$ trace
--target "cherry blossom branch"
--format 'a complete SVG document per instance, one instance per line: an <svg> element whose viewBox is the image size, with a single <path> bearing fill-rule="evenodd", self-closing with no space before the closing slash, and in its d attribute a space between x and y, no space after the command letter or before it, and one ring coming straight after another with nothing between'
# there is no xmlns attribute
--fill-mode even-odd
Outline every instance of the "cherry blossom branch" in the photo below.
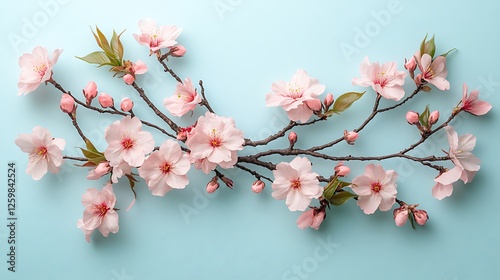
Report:
<svg viewBox="0 0 500 280"><path fill-rule="evenodd" d="M202 100L199 104L202 106L205 106L209 112L214 113L215 113L213 109L211 107L206 97L205 96L205 90L203 85L203 81L201 80L200 79L199 83L201 90Z"/></svg>
<svg viewBox="0 0 500 280"><path fill-rule="evenodd" d="M164 69L164 72L168 72L173 78L177 80L177 82L182 83L182 79L171 69L170 69L164 61L168 55L169 54L166 54L158 58L158 61L161 63Z"/></svg>
<svg viewBox="0 0 500 280"><path fill-rule="evenodd" d="M236 167L244 171L249 173L254 176L258 179L265 179L270 182L273 182L273 180L268 177L265 176L260 174L259 173L239 164L235 164L235 168Z"/></svg>
<svg viewBox="0 0 500 280"><path fill-rule="evenodd" d="M400 102L392 106L385 108L376 110L379 112L377 113L380 113L397 108L397 107L401 106L414 97L421 91L424 86L423 84L419 85L418 85L416 89L412 92L412 94L407 97Z"/></svg>
<svg viewBox="0 0 500 280"><path fill-rule="evenodd" d="M88 159L80 157L64 156L63 155L63 159L65 159L77 161L88 161Z"/></svg>
<svg viewBox="0 0 500 280"><path fill-rule="evenodd" d="M73 113L67 113L67 114L70 118L72 121L72 123L75 128L80 136L84 142L87 142L88 138L85 136L83 132L79 126L77 122L76 117Z"/></svg>

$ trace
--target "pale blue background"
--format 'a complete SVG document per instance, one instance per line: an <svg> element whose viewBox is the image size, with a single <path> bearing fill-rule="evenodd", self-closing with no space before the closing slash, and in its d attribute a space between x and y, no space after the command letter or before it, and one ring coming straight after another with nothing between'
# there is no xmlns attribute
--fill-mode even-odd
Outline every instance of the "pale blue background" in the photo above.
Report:
<svg viewBox="0 0 500 280"><path fill-rule="evenodd" d="M16 161L18 166L18 273L6 272L6 189L0 190L0 279L103 279L107 280L206 279L435 279L439 280L500 279L500 229L498 217L498 112L500 85L498 52L500 48L498 4L484 0L458 3L454 1L274 1L217 0L149 1L60 1L47 12L37 1L11 1L4 9L1 30L3 95L0 181L6 186L6 162ZM397 61L401 70L403 58L411 56L426 33L435 34L439 53L457 47L448 62L451 91L422 94L413 104L377 119L362 134L355 148L341 145L332 154L382 154L401 149L418 138L414 128L407 126L403 117L407 109L421 110L428 104L446 114L460 98L462 82L481 89L481 96L494 105L494 110L484 118L462 116L454 124L459 134L474 133L478 138L475 154L483 160L481 170L472 184L456 186L452 197L439 201L430 196L435 171L399 160L385 162L384 166L400 172L399 197L410 202L420 203L431 215L428 225L415 231L408 225L397 229L389 212L365 216L353 202L332 210L319 231L297 229L295 224L298 213L289 212L283 202L272 199L270 183L261 196L253 194L249 188L254 179L244 173L228 172L236 182L234 190L221 188L215 196L204 196L204 186L210 178L197 171L190 171L191 184L183 191L175 191L162 198L152 196L142 182L137 188L139 199L131 211L120 211L120 232L106 239L95 233L89 245L75 225L82 214L81 195L89 187L98 187L103 183L83 180L87 171L66 164L59 175L49 175L36 182L24 173L28 158L13 144L17 134L30 132L36 124L49 128L53 135L67 139L67 152L76 156L81 142L67 119L58 109L59 93L51 87L43 87L27 96L17 97L18 56L37 45L65 49L54 71L56 80L77 95L89 80L96 80L100 90L112 94L116 100L129 95L136 101L137 112L153 121L157 121L119 79L111 79L106 69L99 70L74 58L96 50L89 27L97 24L104 32L127 30L123 36L127 59L143 59L150 67L150 72L139 80L157 103L173 92L175 83L164 74L145 48L137 44L131 34L138 32L137 20L149 16L162 25L176 24L184 29L178 41L188 49L187 57L170 62L180 76L205 81L208 96L218 114L233 117L246 136L255 139L277 130L286 120L279 109L265 108L264 98L274 80L288 80L299 67L328 86L327 90L337 96L342 92L361 89L350 85L351 78L358 75L358 66L365 54L373 61ZM351 129L361 122L371 106L374 92L370 91L355 107L339 118L312 129L309 135L298 131L301 145L319 143L322 139L337 137L344 128ZM84 130L100 149L106 148L101 133L114 117L87 115L81 109L81 118L87 117ZM439 134L415 152L441 155L441 149L447 149L446 140ZM124 181L114 188L119 200L117 207L124 209L132 198ZM316 162L315 171L325 174L333 169L333 163ZM356 32L368 28L371 33L365 42L355 42ZM343 43L356 47L359 53L345 56L340 47ZM352 164L353 176L362 172L362 164ZM192 217L182 217L180 208L194 210ZM218 13L214 6L222 3L231 9ZM24 38L19 45L11 44L12 35ZM323 250L321 240L335 243L327 250ZM293 275L293 267L299 267L305 274ZM382 13L391 15L377 22L376 17ZM34 21L36 30L27 30L27 24ZM408 79L406 90L413 90L412 82ZM191 123L202 110L184 122ZM388 13L390 4L398 8Z"/></svg>

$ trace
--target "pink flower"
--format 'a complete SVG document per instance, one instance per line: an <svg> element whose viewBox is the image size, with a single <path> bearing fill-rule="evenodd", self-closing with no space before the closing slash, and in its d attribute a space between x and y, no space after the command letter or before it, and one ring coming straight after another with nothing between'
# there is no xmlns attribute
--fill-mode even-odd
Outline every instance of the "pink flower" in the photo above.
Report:
<svg viewBox="0 0 500 280"><path fill-rule="evenodd" d="M316 107L317 105L316 100L320 101L319 104L321 107L321 101L315 97L325 92L325 86L320 84L318 80L310 77L304 70L298 70L293 76L290 82L286 83L283 81L279 81L272 84L272 93L268 93L266 97L266 106L281 106L287 113L289 118L293 121L300 121L303 123L309 120L313 113L314 109L309 106Z"/></svg>
<svg viewBox="0 0 500 280"><path fill-rule="evenodd" d="M421 74L417 75L416 80L424 80L427 82L432 84L441 90L447 90L450 88L450 84L446 79L447 74L446 63L446 58L442 56L438 56L433 61L432 58L429 54L423 54L419 60L417 57L418 64Z"/></svg>
<svg viewBox="0 0 500 280"><path fill-rule="evenodd" d="M353 179L351 187L354 192L358 195L358 199L357 203L364 212L366 214L373 214L378 207L382 211L389 211L395 202L397 191L396 189L397 173L393 170L386 171L379 165L370 164L365 167L365 171L364 175L359 176Z"/></svg>
<svg viewBox="0 0 500 280"><path fill-rule="evenodd" d="M230 168L237 162L237 151L242 149L244 141L243 132L236 128L233 118L221 117L209 112L198 119L197 124L193 129L190 137L187 138L186 143L187 147L191 151L190 155L192 162L207 160L211 170L215 169L215 163L223 168Z"/></svg>
<svg viewBox="0 0 500 280"><path fill-rule="evenodd" d="M455 165L459 166L463 169L469 171L478 171L480 168L480 160L476 157L470 152L474 149L476 142L476 137L471 134L466 134L459 137L456 132L452 126L447 125L444 128L447 134L448 140L450 147L448 154Z"/></svg>
<svg viewBox="0 0 500 280"><path fill-rule="evenodd" d="M63 156L61 150L63 150L65 145L65 140L58 138L53 138L48 130L39 126L32 129L32 134L20 134L15 141L16 145L24 152L29 154L29 160L26 172L27 174L31 175L34 180L39 180L49 171L54 174L59 172L59 168L63 163Z"/></svg>
<svg viewBox="0 0 500 280"><path fill-rule="evenodd" d="M172 115L179 117L194 109L197 104L201 102L201 97L197 94L196 90L193 86L191 80L188 78L184 80L184 83L178 83L176 87L176 91L173 96L164 99L164 105Z"/></svg>
<svg viewBox="0 0 500 280"><path fill-rule="evenodd" d="M334 98L332 94L330 93L328 93L325 98L323 102L323 103L327 109L328 108L334 103Z"/></svg>
<svg viewBox="0 0 500 280"><path fill-rule="evenodd" d="M397 71L397 62L388 62L380 66L378 62L370 63L368 57L366 57L360 67L361 78L353 78L352 85L356 85L366 87L370 86L383 97L387 99L391 99L397 101L403 97L405 93L402 86L407 73L403 71Z"/></svg>
<svg viewBox="0 0 500 280"><path fill-rule="evenodd" d="M257 180L252 184L251 189L254 193L258 193L262 192L262 191L265 187L265 183L261 180Z"/></svg>
<svg viewBox="0 0 500 280"><path fill-rule="evenodd" d="M407 121L410 125L414 125L419 124L419 113L414 111L408 111L406 115L406 119Z"/></svg>
<svg viewBox="0 0 500 280"><path fill-rule="evenodd" d="M463 87L463 94L460 109L470 113L477 116L486 114L492 107L492 105L486 101L478 100L479 90L475 90L471 91L469 95L467 94L468 90L468 88L466 84L464 82Z"/></svg>
<svg viewBox="0 0 500 280"><path fill-rule="evenodd" d="M276 199L281 200L286 199L286 204L290 211L304 211L308 206L313 198L318 198L323 193L323 188L319 185L318 174L313 172L311 163L306 157L296 157L289 163L283 162L276 165L276 170L273 171L275 179L272 184L272 196Z"/></svg>
<svg viewBox="0 0 500 280"><path fill-rule="evenodd" d="M109 95L103 92L99 95L98 100L100 104L103 108L106 108L114 106L114 102L113 98Z"/></svg>
<svg viewBox="0 0 500 280"><path fill-rule="evenodd" d="M136 39L139 44L149 47L151 53L156 52L162 48L168 48L173 46L178 43L175 41L180 34L182 29L175 26L163 26L158 28L156 24L153 20L149 19L143 19L139 20L138 24L142 34L133 34L134 38Z"/></svg>
<svg viewBox="0 0 500 280"><path fill-rule="evenodd" d="M433 180L436 182L432 190L432 195L436 198L440 200L451 195L453 191L453 186L452 184L460 179L462 172L462 168L459 166L455 166L455 167L441 174Z"/></svg>
<svg viewBox="0 0 500 280"><path fill-rule="evenodd" d="M404 65L405 69L406 69L410 72L414 72L417 66L417 64L415 58L416 57L412 57L408 60L405 59L405 63Z"/></svg>
<svg viewBox="0 0 500 280"><path fill-rule="evenodd" d="M123 159L122 161L117 164L119 165L113 166L112 165L111 178L112 183L117 183L119 178L123 177L125 175L131 174L132 170L132 166L131 166L126 162Z"/></svg>
<svg viewBox="0 0 500 280"><path fill-rule="evenodd" d="M297 225L299 229L304 229L308 227L310 227L316 230L318 230L325 217L325 213L324 210L310 209L310 210L303 212L299 217L297 221Z"/></svg>
<svg viewBox="0 0 500 280"><path fill-rule="evenodd" d="M86 99L86 104L89 105L90 105L91 101L96 97L97 93L97 86L95 82L91 81L90 81L83 90L83 93Z"/></svg>
<svg viewBox="0 0 500 280"><path fill-rule="evenodd" d="M49 58L47 49L38 45L33 50L31 54L27 53L23 54L19 59L19 64L21 71L19 78L18 87L19 88L18 95L26 94L37 89L40 84L47 81L51 78L53 65L55 65L62 50L58 49L54 50L52 55L52 59Z"/></svg>
<svg viewBox="0 0 500 280"><path fill-rule="evenodd" d="M172 189L183 189L189 182L187 175L186 175L190 168L190 162L188 156L182 152L180 145L176 142L174 140L168 139L161 145L159 150L154 152L147 158L142 166L138 170L141 177L145 179L148 186L153 195L163 196Z"/></svg>
<svg viewBox="0 0 500 280"><path fill-rule="evenodd" d="M84 232L87 242L90 242L90 237L93 232L97 227L103 236L108 237L109 233L117 233L119 229L118 223L119 219L118 215L114 208L116 202L116 198L113 192L112 185L108 184L100 191L94 188L89 188L82 197L82 204L85 208L83 215L83 219L78 220L77 227L81 229Z"/></svg>
<svg viewBox="0 0 500 280"><path fill-rule="evenodd" d="M298 138L296 132L293 132L293 131L289 133L288 138L290 145L292 146L296 143Z"/></svg>
<svg viewBox="0 0 500 280"><path fill-rule="evenodd" d="M73 113L76 108L74 99L73 98L71 95L64 93L61 98L60 105L61 110L65 113Z"/></svg>
<svg viewBox="0 0 500 280"><path fill-rule="evenodd" d="M142 122L136 117L127 116L121 120L115 122L105 129L105 138L108 144L104 154L111 166L118 166L122 160L133 167L137 167L143 164L146 154L152 151L154 147L154 141L152 135L146 131L142 131Z"/></svg>
<svg viewBox="0 0 500 280"><path fill-rule="evenodd" d="M120 104L122 111L127 112L131 111L134 105L133 101L129 98L125 97L127 98L123 98Z"/></svg>
<svg viewBox="0 0 500 280"><path fill-rule="evenodd" d="M394 209L393 214L395 222L396 225L400 227L404 225L407 221L409 216L409 212L407 206L405 205L398 208Z"/></svg>

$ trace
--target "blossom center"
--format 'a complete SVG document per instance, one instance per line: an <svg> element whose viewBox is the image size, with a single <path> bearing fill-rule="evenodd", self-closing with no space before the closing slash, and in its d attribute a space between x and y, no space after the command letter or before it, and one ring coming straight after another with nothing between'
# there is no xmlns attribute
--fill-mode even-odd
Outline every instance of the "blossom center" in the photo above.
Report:
<svg viewBox="0 0 500 280"><path fill-rule="evenodd" d="M33 69L33 71L38 73L39 74L37 75L44 76L48 67L47 66L45 63L42 63L42 64L34 66Z"/></svg>
<svg viewBox="0 0 500 280"><path fill-rule="evenodd" d="M124 149L126 150L131 148L133 147L135 143L134 139L133 139L129 137L125 137L124 139L123 137L121 144L123 148Z"/></svg>
<svg viewBox="0 0 500 280"><path fill-rule="evenodd" d="M44 146L40 146L42 147L38 147L36 150L36 154L41 157L43 157L47 155L48 151L46 147Z"/></svg>
<svg viewBox="0 0 500 280"><path fill-rule="evenodd" d="M213 129L211 133L212 134L210 140L210 145L215 148L220 147L222 144L222 140L217 133L216 129Z"/></svg>
<svg viewBox="0 0 500 280"><path fill-rule="evenodd" d="M429 67L426 72L425 74L425 78L430 79L435 77L436 75L431 67Z"/></svg>
<svg viewBox="0 0 500 280"><path fill-rule="evenodd" d="M294 179L290 181L291 187L291 188L296 189L300 189L301 185L300 179Z"/></svg>
<svg viewBox="0 0 500 280"><path fill-rule="evenodd" d="M371 185L371 189L374 193L378 193L381 191L382 187L382 184L381 186L380 182L377 181L377 182L372 183Z"/></svg>
<svg viewBox="0 0 500 280"><path fill-rule="evenodd" d="M289 92L291 97L294 98L298 98L302 97L303 89L304 91L303 87L296 83L289 83L288 86L288 92Z"/></svg>
<svg viewBox="0 0 500 280"><path fill-rule="evenodd" d="M94 215L101 217L105 216L108 210L110 210L110 208L103 202L104 203L94 205Z"/></svg>
<svg viewBox="0 0 500 280"><path fill-rule="evenodd" d="M167 162L164 162L160 167L160 169L163 174L167 174L170 173L171 169L172 169L172 165Z"/></svg>

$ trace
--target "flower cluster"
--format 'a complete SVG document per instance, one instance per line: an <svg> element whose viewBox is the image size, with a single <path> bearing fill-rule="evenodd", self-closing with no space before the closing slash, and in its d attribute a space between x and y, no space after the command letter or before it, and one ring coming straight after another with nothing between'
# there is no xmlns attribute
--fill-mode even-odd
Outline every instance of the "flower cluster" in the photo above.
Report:
<svg viewBox="0 0 500 280"><path fill-rule="evenodd" d="M428 192L440 200L451 195L456 182L470 183L480 168L480 160L471 153L476 144L476 138L472 133L459 136L452 123L455 117L464 112L477 116L485 115L493 107L488 102L479 100L479 90L468 91L467 84L463 85L462 96L445 121L439 121L441 113L426 107L423 111L411 110L401 115L401 120L418 129L414 142L401 151L379 156L332 155L331 147L344 144L356 147L357 139L365 137L363 129L381 114L400 107L422 92L451 89L446 63L449 52L436 56L434 37L429 40L425 37L418 50L403 63L406 70L399 70L396 62L372 62L366 57L361 64L359 77L352 79L352 86L371 87L374 104L369 115L355 128L344 127L341 121L335 123L340 130L337 138L327 135L321 145L304 148L299 138L308 136L294 129L303 126L310 126L336 118L367 93L353 91L336 95L329 93L322 97L327 87L301 69L297 70L288 82L280 80L272 84L264 102L268 107L281 107L290 120L282 129L261 140L246 139L233 119L216 113L206 97L202 80L195 86L190 78L182 79L167 65L169 58L180 58L186 54L186 48L176 42L182 30L175 26L159 26L151 19L139 20L140 33L133 36L176 82L171 94L164 96L163 107L157 107L141 87L138 75L146 73L148 66L141 60L134 62L124 59L124 47L120 39L121 35L114 32L110 40L97 28L93 34L100 50L78 58L89 63L108 67L124 83L132 88L144 102L163 122L159 124L152 123L135 116L132 98L124 97L118 106L111 94L98 91L98 86L93 80L82 85L82 97L65 90L55 79L55 65L62 50L57 50L49 57L47 49L39 46L20 57L19 95L35 91L43 83L52 85L61 92L60 110L70 118L72 124L84 143L80 155L63 155L65 141L51 136L48 130L39 126L34 128L31 134L20 134L14 143L30 157L25 172L38 181L48 172L57 173L65 160L75 161L88 170L87 180L107 179L100 189L91 187L82 195L83 217L76 222L89 243L94 230L98 229L104 237L119 231L119 221L116 197L112 186L121 180L128 180L135 197L136 183L142 180L153 196L164 196L173 189L181 190L191 186L188 175L192 167L210 176L205 189L209 194L217 191L222 183L232 189L235 182L226 174L225 169L238 168L255 178L249 189L255 193L266 193L266 181L271 183L271 197L283 201L291 212L303 212L298 216L297 225L301 230L308 227L318 230L332 207L355 201L364 214L390 211L397 204L392 216L397 226L402 226L410 219L412 226L426 224L429 217L425 210L417 209L418 205L404 202L398 192L398 173L383 168L382 161L395 158L416 162L435 171L434 186L429 182ZM103 131L107 147L95 147L91 139L84 134L77 117L79 109L113 116L117 119ZM437 133L446 133L449 146L443 148L444 154L419 156L411 153L419 146ZM281 148L260 149L257 153L244 152L245 147L265 146L276 140L288 137L288 144ZM349 178L351 171L348 162L366 162L364 173ZM330 172L320 174L312 168L316 158L331 164ZM188 114L196 118L186 127L180 126L177 119ZM415 86L413 92L407 95L404 86L408 75ZM389 107L381 107L381 98L388 99ZM155 139L151 131L159 132L165 138ZM284 162L273 162L278 157L284 158Z"/></svg>

